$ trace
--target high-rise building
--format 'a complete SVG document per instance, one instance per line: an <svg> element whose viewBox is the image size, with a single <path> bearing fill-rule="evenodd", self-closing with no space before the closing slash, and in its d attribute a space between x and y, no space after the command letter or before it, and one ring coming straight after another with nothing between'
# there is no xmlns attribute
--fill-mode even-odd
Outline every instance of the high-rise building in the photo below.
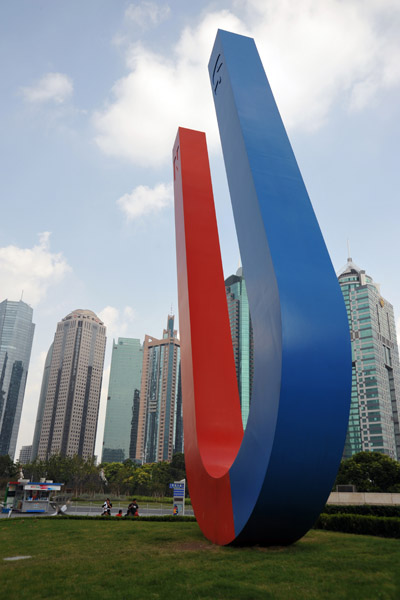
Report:
<svg viewBox="0 0 400 600"><path fill-rule="evenodd" d="M347 265L338 277L345 301L349 321L352 349L352 387L350 417L344 453L345 459L360 451L376 451L384 453L395 459L400 460L400 442L399 421L400 397L400 376L399 357L394 314L392 305L381 296L379 287L367 273L356 265L349 257Z"/></svg>
<svg viewBox="0 0 400 600"><path fill-rule="evenodd" d="M246 428L251 400L252 386L254 370L254 353L252 327L251 323L248 299L245 282L242 272L242 268L239 268L236 275L232 275L225 280L225 284L234 355L241 407L243 427Z"/></svg>
<svg viewBox="0 0 400 600"><path fill-rule="evenodd" d="M27 377L35 326L32 322L33 311L31 307L23 301L14 301L4 300L0 305L0 455L7 455L14 459Z"/></svg>
<svg viewBox="0 0 400 600"><path fill-rule="evenodd" d="M23 465L27 464L31 461L31 457L32 445L28 445L30 446L22 446L20 450L19 459L19 463Z"/></svg>
<svg viewBox="0 0 400 600"><path fill-rule="evenodd" d="M183 451L182 410L182 403L180 379L180 342L174 329L174 316L168 315L167 328L163 332L163 339L157 339L146 335L144 343L139 415L136 444L132 441L132 450L134 446L137 460L145 462L170 461L174 453Z"/></svg>
<svg viewBox="0 0 400 600"><path fill-rule="evenodd" d="M118 342L113 344L105 423L103 443L102 462L121 462L128 458L135 459L135 450L131 455L131 438L136 440L138 419L143 355L143 349L139 339L123 338L118 338Z"/></svg>
<svg viewBox="0 0 400 600"><path fill-rule="evenodd" d="M79 455L86 459L93 457L97 426L106 339L106 328L93 311L76 309L58 323L54 339L50 364L47 387L40 432L37 458L46 460L50 455L57 454L72 456Z"/></svg>
<svg viewBox="0 0 400 600"><path fill-rule="evenodd" d="M37 457L40 437L45 404L49 379L51 362L53 350L53 343L52 343L47 354L43 374L40 394L33 440L32 444L31 459L32 463Z"/></svg>

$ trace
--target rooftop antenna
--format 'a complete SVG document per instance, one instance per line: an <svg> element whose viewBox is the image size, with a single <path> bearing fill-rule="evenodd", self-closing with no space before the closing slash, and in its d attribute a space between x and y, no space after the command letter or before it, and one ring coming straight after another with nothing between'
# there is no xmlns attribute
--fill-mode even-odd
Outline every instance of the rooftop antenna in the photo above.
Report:
<svg viewBox="0 0 400 600"><path fill-rule="evenodd" d="M351 262L352 260L351 256L350 255L350 248L349 239L347 239L347 243L348 257L348 262Z"/></svg>
<svg viewBox="0 0 400 600"><path fill-rule="evenodd" d="M173 314L173 304L171 301L171 306L170 313L171 317Z"/></svg>
<svg viewBox="0 0 400 600"><path fill-rule="evenodd" d="M236 271L236 275L241 276L243 276L243 270L241 260L240 254L239 256L238 263L238 267Z"/></svg>
<svg viewBox="0 0 400 600"><path fill-rule="evenodd" d="M23 299L23 296L24 290L22 289L20 301L24 300Z"/></svg>

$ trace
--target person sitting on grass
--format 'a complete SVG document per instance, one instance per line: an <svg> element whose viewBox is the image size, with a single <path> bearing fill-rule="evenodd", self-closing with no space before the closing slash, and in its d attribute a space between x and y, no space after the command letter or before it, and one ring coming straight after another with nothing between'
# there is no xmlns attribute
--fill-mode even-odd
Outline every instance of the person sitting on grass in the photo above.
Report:
<svg viewBox="0 0 400 600"><path fill-rule="evenodd" d="M117 517L121 517L123 516L122 511L122 509L120 509L116 516Z"/></svg>

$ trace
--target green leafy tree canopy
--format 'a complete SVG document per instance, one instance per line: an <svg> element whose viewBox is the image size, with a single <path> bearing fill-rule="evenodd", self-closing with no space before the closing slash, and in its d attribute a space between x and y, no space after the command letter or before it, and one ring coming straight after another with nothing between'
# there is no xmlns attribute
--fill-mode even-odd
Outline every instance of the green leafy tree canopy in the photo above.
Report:
<svg viewBox="0 0 400 600"><path fill-rule="evenodd" d="M377 452L360 452L342 462L339 469L335 485L342 485L351 484L356 486L358 491L363 492L400 492L400 464L385 454Z"/></svg>

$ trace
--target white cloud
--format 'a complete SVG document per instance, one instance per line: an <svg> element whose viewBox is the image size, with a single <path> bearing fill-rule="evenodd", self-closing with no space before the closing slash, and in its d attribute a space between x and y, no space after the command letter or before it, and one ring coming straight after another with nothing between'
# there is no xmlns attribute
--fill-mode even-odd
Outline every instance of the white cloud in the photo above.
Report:
<svg viewBox="0 0 400 600"><path fill-rule="evenodd" d="M125 11L125 17L139 26L144 29L148 28L150 26L155 26L157 25L169 17L170 13L170 8L167 4L160 5L150 1L145 1L138 4L130 4Z"/></svg>
<svg viewBox="0 0 400 600"><path fill-rule="evenodd" d="M99 318L103 321L107 331L107 337L109 340L124 336L127 332L130 325L135 320L135 312L133 308L126 305L122 311L115 307L111 306L107 306L98 313Z"/></svg>
<svg viewBox="0 0 400 600"><path fill-rule="evenodd" d="M19 299L23 290L25 299L29 304L36 305L44 298L49 287L57 284L71 268L63 257L61 253L51 253L50 248L50 232L45 232L39 235L39 243L31 248L22 248L12 245L0 248L0 282L3 296L11 300Z"/></svg>
<svg viewBox="0 0 400 600"><path fill-rule="evenodd" d="M47 73L35 84L29 87L20 88L25 99L29 102L35 103L52 102L59 104L61 104L71 96L73 92L73 83L70 77L61 73Z"/></svg>
<svg viewBox="0 0 400 600"><path fill-rule="evenodd" d="M135 316L135 312L133 308L129 306L126 306L123 311L124 317L128 322L130 322L134 320Z"/></svg>
<svg viewBox="0 0 400 600"><path fill-rule="evenodd" d="M389 3L371 0L361 4L356 0L344 2L337 0L326 0L322 3L315 0L302 0L296 3L287 1L270 0L267 6L260 0L249 0L248 4L253 8L252 32L255 38L269 78L287 125L311 130L320 127L326 119L333 104L337 101L351 110L359 110L365 107L378 91L387 87L383 74L392 62L392 51L388 47L393 41L399 50L398 35L388 33L386 25L381 33L377 26L378 21L386 18Z"/></svg>
<svg viewBox="0 0 400 600"><path fill-rule="evenodd" d="M137 187L129 194L125 194L117 200L117 204L125 215L128 221L150 213L155 213L172 204L173 197L172 184L167 184L161 183L152 188L142 185Z"/></svg>
<svg viewBox="0 0 400 600"><path fill-rule="evenodd" d="M113 100L105 110L94 113L94 124L97 131L96 141L100 148L107 154L124 158L143 166L158 166L170 159L174 140L179 126L207 131L208 138L213 144L217 139L217 133L214 109L210 92L207 66L216 31L219 26L229 29L237 30L241 28L239 20L226 10L206 16L195 30L188 28L183 31L180 41L172 53L172 58L150 52L140 45L132 46L127 55L127 63L131 71L127 76L117 81L112 90Z"/></svg>
<svg viewBox="0 0 400 600"><path fill-rule="evenodd" d="M392 0L341 1L337 0L299 0L295 3L290 0L249 0L236 4L238 16L227 10L205 14L195 28L186 27L175 46L167 55L154 53L140 45L131 46L127 54L128 75L114 84L110 104L94 115L94 124L97 131L96 142L106 154L121 157L139 165L156 167L169 160L178 125L206 131L211 150L217 139L216 122L208 78L207 65L217 29L221 28L254 37L285 123L289 128L316 129L325 122L334 103L338 102L350 110L360 110L376 99L378 93L400 84L400 64L397 58L400 51L400 36L395 25L400 16L400 4Z"/></svg>

